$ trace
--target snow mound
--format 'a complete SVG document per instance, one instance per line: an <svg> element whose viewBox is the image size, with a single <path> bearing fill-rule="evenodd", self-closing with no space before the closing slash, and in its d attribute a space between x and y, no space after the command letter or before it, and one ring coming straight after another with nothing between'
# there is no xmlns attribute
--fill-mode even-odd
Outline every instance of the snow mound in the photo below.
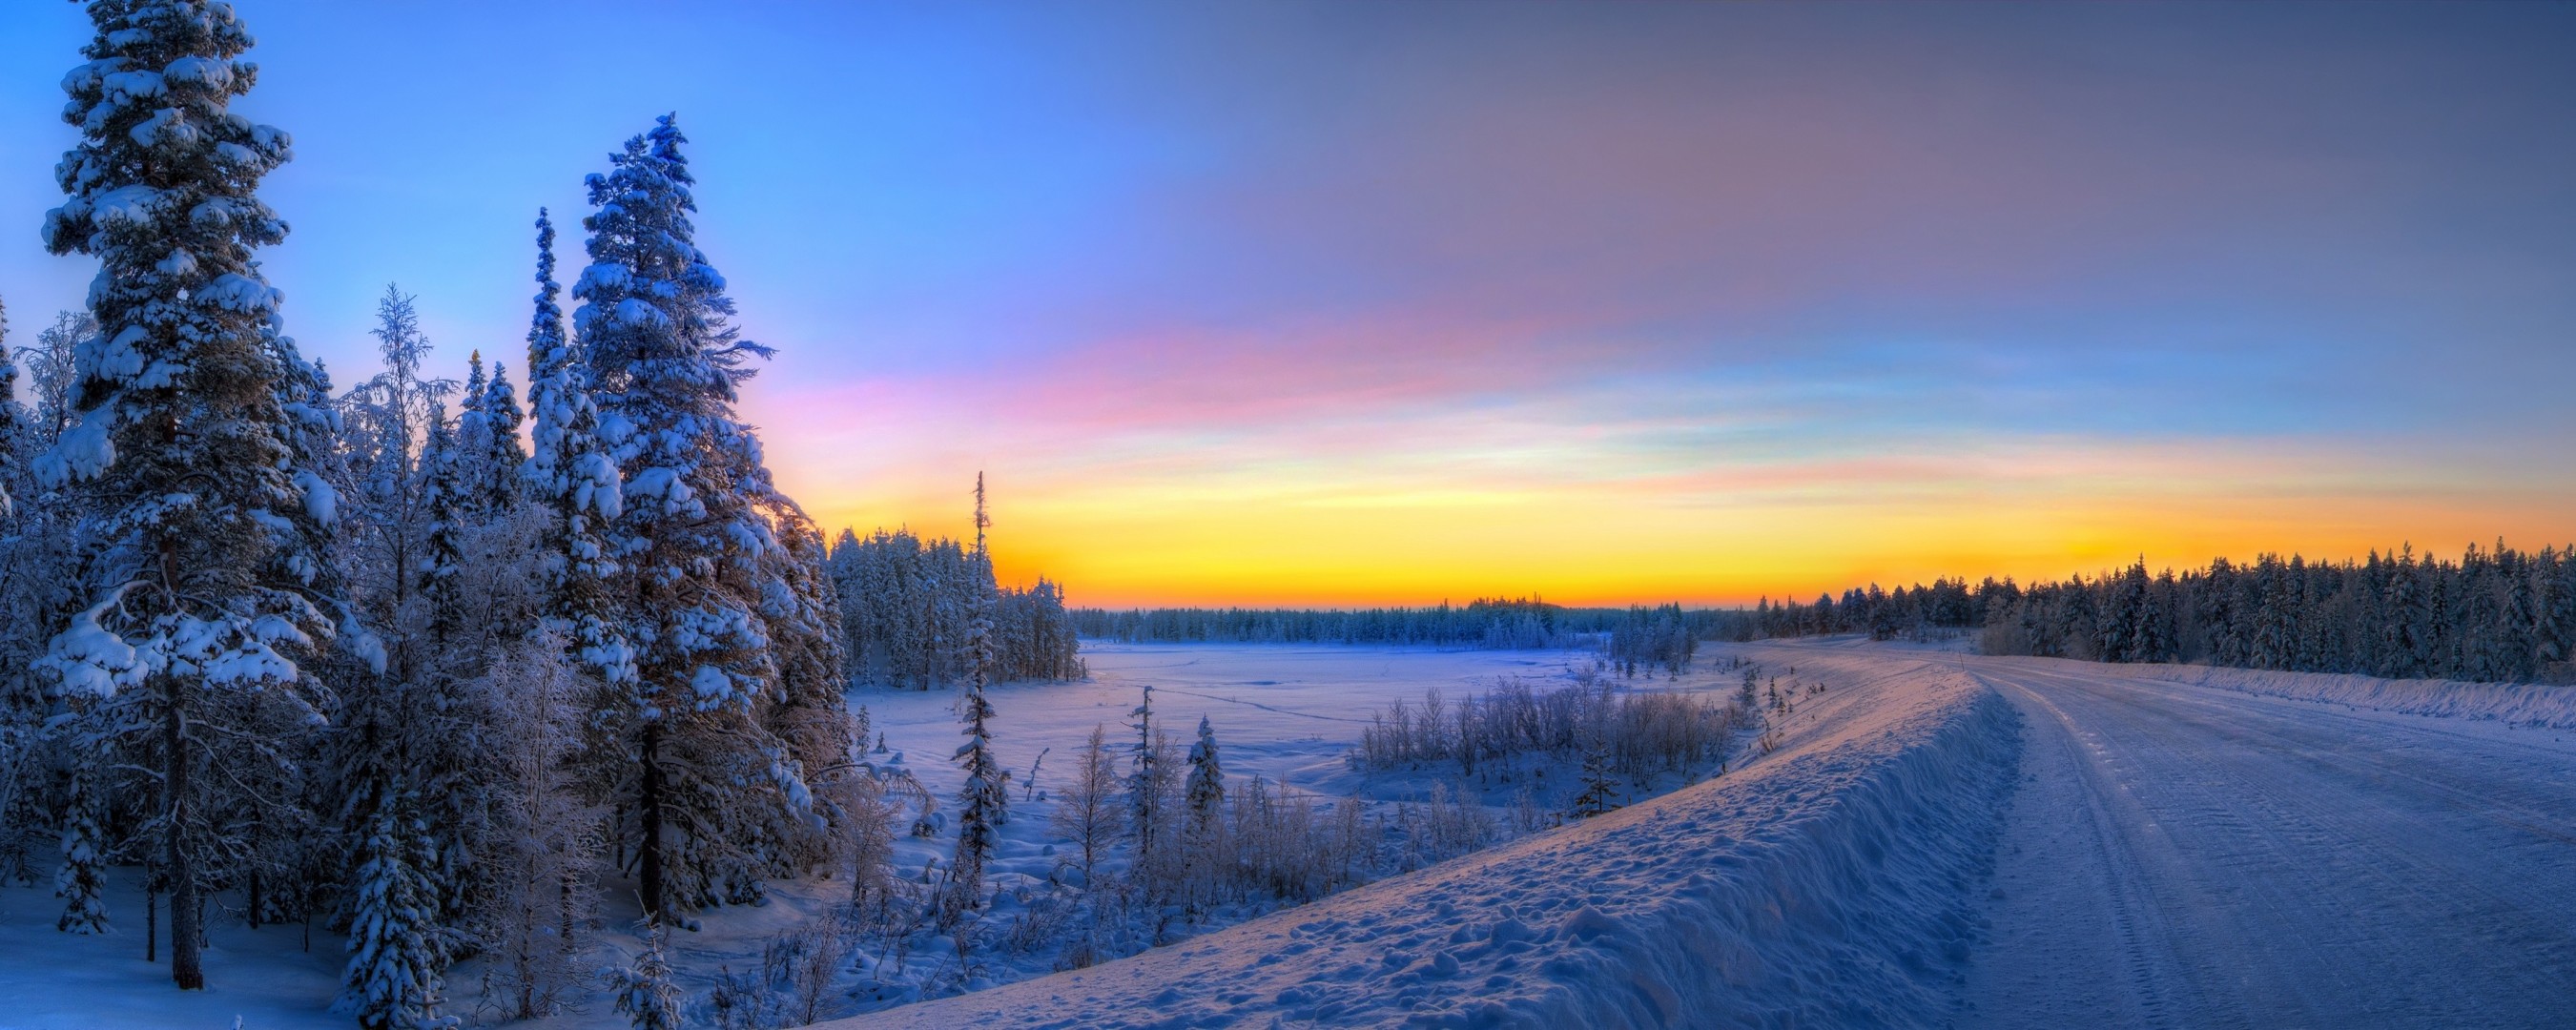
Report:
<svg viewBox="0 0 2576 1030"><path fill-rule="evenodd" d="M2398 713L2499 721L2514 725L2567 729L2576 728L2576 686L2486 683L2443 680L2394 680L2360 675L2290 672L2190 666L2145 666L2140 677L2281 698L2335 703Z"/></svg>
<svg viewBox="0 0 2576 1030"><path fill-rule="evenodd" d="M1987 660L2045 668L2061 666L2090 676L2112 671L2121 676L2293 700L2331 703L2394 713L2502 722L2509 725L2576 730L2576 686L2490 683L2431 679L2387 679L2363 675L2280 671L2172 664L2107 665L2070 659L2014 657Z"/></svg>
<svg viewBox="0 0 2576 1030"><path fill-rule="evenodd" d="M1117 962L825 1025L839 1027L1069 1026L1166 1027L1292 1023L1448 1027L1925 1025L1947 1016L1949 991L1978 935L1972 889L1989 872L2001 801L2018 768L2017 716L2005 700L1959 672L1928 662L1818 701L1784 730L1784 748L1728 776L1587 821Z"/></svg>

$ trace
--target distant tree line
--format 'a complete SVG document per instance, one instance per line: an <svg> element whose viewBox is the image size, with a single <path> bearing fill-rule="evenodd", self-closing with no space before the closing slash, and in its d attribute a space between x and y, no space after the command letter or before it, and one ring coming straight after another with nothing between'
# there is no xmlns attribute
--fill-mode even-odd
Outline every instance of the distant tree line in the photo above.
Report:
<svg viewBox="0 0 2576 1030"><path fill-rule="evenodd" d="M830 551L829 571L840 601L847 672L852 680L925 689L961 681L975 666L967 635L980 597L992 596L992 678L997 681L1084 677L1072 615L1064 608L1062 588L1043 578L1025 590L998 587L990 561L956 540L920 538L907 529L879 530L864 538L844 529Z"/></svg>
<svg viewBox="0 0 2576 1030"><path fill-rule="evenodd" d="M1131 643L1313 643L1427 645L1490 649L1529 649L1586 646L1602 641L1624 626L1640 620L1668 622L1666 635L1686 634L1693 639L1707 639L1731 612L1682 610L1677 604L1656 608L1569 608L1538 599L1478 599L1466 605L1353 609L1164 608L1128 610L1074 609L1073 628L1082 636Z"/></svg>
<svg viewBox="0 0 2576 1030"><path fill-rule="evenodd" d="M1989 577L1972 588L1959 579L1885 593L1876 586L1805 604L1763 604L1755 610L1757 629L1767 637L1867 631L1875 639L1976 631L1987 654L2054 656L2113 662L2190 662L2230 667L2496 682L2568 682L2576 639L2576 556L2561 547L2519 552L2499 542L2492 550L2470 545L2457 561L2416 554L2410 545L2341 564L2267 553L2241 566L2221 557L2200 568L2150 574L2142 560L2119 572L2023 586Z"/></svg>

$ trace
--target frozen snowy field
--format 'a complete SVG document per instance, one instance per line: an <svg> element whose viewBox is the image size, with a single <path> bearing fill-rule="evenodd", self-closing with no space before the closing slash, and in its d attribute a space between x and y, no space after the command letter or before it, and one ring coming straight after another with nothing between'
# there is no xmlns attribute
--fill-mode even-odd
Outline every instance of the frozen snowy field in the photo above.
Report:
<svg viewBox="0 0 2576 1030"><path fill-rule="evenodd" d="M1043 976L1045 965L997 970L993 989L895 1009L879 974L846 970L826 1015L862 1013L845 1026L1268 1024L1274 1018L1337 1025L2275 1026L2564 1026L2576 959L2576 734L2546 726L2569 700L2559 691L2490 691L2493 701L2435 717L2361 706L2418 707L2429 686L2331 677L1982 657L1829 642L1711 647L1683 681L1634 680L1631 688L1731 692L1730 656L1829 687L1800 704L1776 750L1716 779L1588 821L1281 912L1228 911L1182 944L1074 973ZM1361 777L1341 759L1372 711L1437 686L1453 699L1505 675L1560 682L1582 654L1220 645L1095 645L1090 683L1014 684L994 691L1000 758L1049 793L1095 722L1120 736L1141 684L1154 684L1157 718L1183 738L1208 716L1233 783L1259 775L1304 792L1383 805L1420 794L1433 774ZM59 935L49 889L0 886L0 1027L251 1027L344 1027L325 1010L341 961L338 938L318 932L307 956L294 926L252 930L215 918L209 992L180 994L142 957L138 896L119 879L113 937ZM757 963L761 941L826 909L847 887L833 879L785 885L768 906L715 910L675 941L690 990ZM958 786L952 693L857 691L889 749L943 804ZM997 875L1033 888L1054 866L1043 802L1019 779ZM952 842L903 838L898 859L912 872ZM453 973L450 1011L472 1015L474 964ZM603 1001L553 1027L623 1026Z"/></svg>
<svg viewBox="0 0 2576 1030"><path fill-rule="evenodd" d="M1044 879L1055 866L1044 802L1027 803L1031 763L1045 753L1034 783L1040 795L1059 779L1095 723L1106 724L1113 747L1133 739L1125 725L1144 685L1155 685L1155 719L1185 745L1204 714L1218 735L1230 783L1257 775L1309 794L1402 802L1423 794L1431 777L1359 776L1342 759L1373 710L1401 698L1417 704L1428 687L1455 698L1508 675L1563 684L1569 667L1591 656L1580 652L1508 652L1324 646L1094 644L1084 649L1094 677L1087 682L1010 684L992 689L996 754L1014 772L1013 797L1019 813L1004 830L996 876ZM309 955L301 949L301 927L243 928L237 918L211 918L210 991L183 994L169 988L166 966L143 962L140 890L121 869L108 898L117 932L105 937L74 937L52 928L60 907L47 885L0 888L0 1027L227 1026L238 1013L249 1027L345 1027L347 1019L326 1013L343 961L339 937L316 930ZM673 943L686 988L702 991L717 968L755 968L762 940L824 911L848 890L843 880L780 884L769 905L704 912L701 932L678 934ZM868 687L850 692L852 707L865 706L889 750L870 759L912 773L944 807L952 802L963 774L948 758L959 742L953 691L894 691ZM899 838L898 868L916 874L930 858L948 859L954 831L937 839ZM1733 679L1705 662L1679 682L1636 680L1636 689L1732 690ZM449 1012L472 1015L477 965L468 961L449 976ZM543 1023L565 1027L624 1026L602 999L587 1014ZM611 922L632 918L634 905L611 890ZM846 1001L825 1011L839 1013L882 1002ZM631 947L633 937L610 932L612 947Z"/></svg>

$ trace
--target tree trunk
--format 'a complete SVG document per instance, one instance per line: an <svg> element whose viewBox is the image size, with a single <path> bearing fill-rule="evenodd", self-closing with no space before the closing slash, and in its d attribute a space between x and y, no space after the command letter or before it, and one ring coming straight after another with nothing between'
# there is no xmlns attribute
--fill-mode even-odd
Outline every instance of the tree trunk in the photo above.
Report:
<svg viewBox="0 0 2576 1030"><path fill-rule="evenodd" d="M640 827L639 856L639 888L645 916L649 925L660 925L664 917L665 899L663 857L661 777L658 760L658 727L649 723L642 731L640 751L642 766L638 800L638 812Z"/></svg>
<svg viewBox="0 0 2576 1030"><path fill-rule="evenodd" d="M183 715L178 700L179 687L172 683L165 710L166 780L170 801L170 820L166 833L172 890L171 915L172 974L180 990L202 989L205 985L201 964L201 911L198 901L198 886L186 844L188 781L188 757L184 748Z"/></svg>

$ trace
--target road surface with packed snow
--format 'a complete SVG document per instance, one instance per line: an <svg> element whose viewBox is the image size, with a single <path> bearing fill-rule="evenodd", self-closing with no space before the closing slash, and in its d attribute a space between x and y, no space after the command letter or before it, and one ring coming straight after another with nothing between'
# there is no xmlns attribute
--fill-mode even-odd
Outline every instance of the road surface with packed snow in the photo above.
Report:
<svg viewBox="0 0 2576 1030"><path fill-rule="evenodd" d="M1971 964L1960 1026L2484 1027L2576 1025L2576 733L2469 719L2394 714L2166 681L2166 672L2062 661L1966 658L1960 667L2002 692L2024 715L2023 781L2010 806L1989 901L1990 937ZM2262 688L2281 674L2232 676Z"/></svg>

